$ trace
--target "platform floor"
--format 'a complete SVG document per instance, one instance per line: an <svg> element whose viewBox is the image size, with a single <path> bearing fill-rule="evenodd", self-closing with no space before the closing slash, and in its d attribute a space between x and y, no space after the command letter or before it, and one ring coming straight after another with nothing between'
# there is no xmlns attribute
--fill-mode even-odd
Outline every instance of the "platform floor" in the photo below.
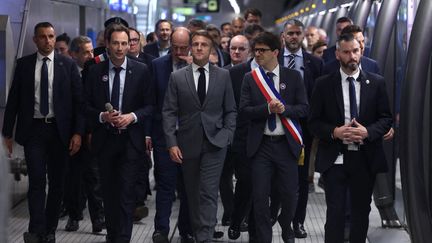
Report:
<svg viewBox="0 0 432 243"><path fill-rule="evenodd" d="M322 190L316 186L316 192L309 194L309 200L305 225L308 235L307 239L296 239L297 243L324 243L324 232L325 214L326 208L324 194ZM85 211L84 221L80 221L80 229L76 232L65 232L64 228L67 221L67 217L60 219L58 229L56 235L57 243L101 243L105 242L105 230L100 234L91 234L91 223L86 209ZM369 243L410 243L408 235L404 229L381 229L379 214L372 202L372 211L370 215L370 224L368 240ZM28 220L27 200L13 208L9 226L9 235L10 243L19 243L23 242L22 234L27 230ZM147 204L150 210L149 215L138 223L134 225L131 243L152 243L151 237L153 232L153 220L155 213L155 197L153 192L153 196L149 197ZM175 226L178 213L178 199L174 205L171 221L171 242L176 243L180 243L178 231ZM220 221L216 229L224 232L224 237L220 239L215 240L215 242L248 242L248 237L247 233L242 233L241 237L235 241L229 240L227 236L227 227L220 226ZM273 228L273 243L283 243L281 236L281 229L277 223ZM222 209L219 201L218 219L221 219Z"/></svg>

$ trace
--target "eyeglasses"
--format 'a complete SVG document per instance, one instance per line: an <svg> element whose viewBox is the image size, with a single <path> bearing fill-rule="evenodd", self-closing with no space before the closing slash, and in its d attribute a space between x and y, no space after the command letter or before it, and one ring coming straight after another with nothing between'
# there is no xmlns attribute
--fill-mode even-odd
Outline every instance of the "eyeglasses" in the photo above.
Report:
<svg viewBox="0 0 432 243"><path fill-rule="evenodd" d="M174 50L185 51L190 47L188 46L180 46L173 45L170 47Z"/></svg>
<svg viewBox="0 0 432 243"><path fill-rule="evenodd" d="M265 51L269 51L272 49L268 48L255 48L253 49L254 53L258 53L257 52L261 54L262 53L267 52Z"/></svg>
<svg viewBox="0 0 432 243"><path fill-rule="evenodd" d="M136 43L139 42L139 38L134 38L130 39L130 42Z"/></svg>
<svg viewBox="0 0 432 243"><path fill-rule="evenodd" d="M230 47L230 50L234 52L238 50L240 52L242 52L246 50L246 48L244 47Z"/></svg>

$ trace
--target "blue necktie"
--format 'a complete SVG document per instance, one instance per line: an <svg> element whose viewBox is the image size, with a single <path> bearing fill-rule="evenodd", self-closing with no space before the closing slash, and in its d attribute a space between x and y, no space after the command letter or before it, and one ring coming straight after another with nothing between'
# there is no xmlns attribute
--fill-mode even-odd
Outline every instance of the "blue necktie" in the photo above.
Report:
<svg viewBox="0 0 432 243"><path fill-rule="evenodd" d="M48 96L48 69L46 61L50 58L44 56L41 71L40 90L40 112L44 117L48 115L49 111Z"/></svg>
<svg viewBox="0 0 432 243"><path fill-rule="evenodd" d="M276 115L275 113L271 113L268 118L267 123L268 121L268 127L270 131L274 131L276 127ZM272 83L273 87L274 86L274 82L273 78L275 75L275 74L271 72L267 72L267 75Z"/></svg>
<svg viewBox="0 0 432 243"><path fill-rule="evenodd" d="M111 94L111 103L114 109L118 111L119 111L119 106L120 88L120 73L122 69L122 67L114 67L115 74L114 78L113 83Z"/></svg>
<svg viewBox="0 0 432 243"><path fill-rule="evenodd" d="M356 119L358 118L358 114L356 96L355 86L354 83L355 79L352 77L348 77L347 80L349 83L349 89L350 107L350 111L351 119L356 118Z"/></svg>
<svg viewBox="0 0 432 243"><path fill-rule="evenodd" d="M295 69L295 63L296 65L295 60L296 55L294 54L290 54L289 56L288 54L289 60L287 67L287 68L291 69Z"/></svg>
<svg viewBox="0 0 432 243"><path fill-rule="evenodd" d="M206 94L205 85L206 87L205 69L202 67L198 68L198 70L200 73L198 81L198 85L197 90L198 95L201 105L203 104L205 99Z"/></svg>

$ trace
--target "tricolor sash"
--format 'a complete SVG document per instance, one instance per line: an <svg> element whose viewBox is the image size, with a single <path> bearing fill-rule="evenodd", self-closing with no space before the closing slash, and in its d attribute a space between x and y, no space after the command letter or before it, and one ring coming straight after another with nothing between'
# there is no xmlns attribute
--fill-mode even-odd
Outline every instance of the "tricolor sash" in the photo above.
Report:
<svg viewBox="0 0 432 243"><path fill-rule="evenodd" d="M257 67L251 71L252 76L259 89L269 103L273 99L277 99L285 105L285 101L282 98L279 92L275 89L273 82L269 78L265 72L262 67ZM303 147L303 142L301 134L301 130L300 126L297 121L291 119L278 114L282 123L289 132L296 142ZM302 148L302 154L300 155L299 164L303 165L302 157L304 157L304 153Z"/></svg>

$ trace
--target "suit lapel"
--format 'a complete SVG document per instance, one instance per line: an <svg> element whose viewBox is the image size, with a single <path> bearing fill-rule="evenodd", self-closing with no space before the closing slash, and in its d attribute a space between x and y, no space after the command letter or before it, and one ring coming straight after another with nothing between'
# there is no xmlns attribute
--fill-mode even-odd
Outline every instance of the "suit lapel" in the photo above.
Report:
<svg viewBox="0 0 432 243"><path fill-rule="evenodd" d="M104 66L102 70L102 74L100 82L102 82L102 85L105 93L106 99L106 103L110 102L111 97L110 99L109 84L109 60L107 60L104 62Z"/></svg>
<svg viewBox="0 0 432 243"><path fill-rule="evenodd" d="M359 116L360 120L363 116L364 117L365 110L367 106L366 104L368 99L369 89L369 83L370 81L368 80L366 75L365 72L361 71L360 70L360 75L358 78L358 79L360 82L360 103Z"/></svg>
<svg viewBox="0 0 432 243"><path fill-rule="evenodd" d="M196 89L193 75L193 71L192 64L190 64L186 70L186 82L193 96L195 101L200 108L201 106L198 95Z"/></svg>
<svg viewBox="0 0 432 243"><path fill-rule="evenodd" d="M30 74L29 74L31 78L30 80L33 80L33 84L32 82L30 86L30 94L34 95L35 93L35 71L37 59L37 55L36 52L31 60L31 62L32 68L30 70ZM32 99L33 101L34 103L34 99Z"/></svg>
<svg viewBox="0 0 432 243"><path fill-rule="evenodd" d="M54 69L53 82L53 91L52 97L53 95L53 100L56 100L56 96L57 92L60 88L61 76L62 68L64 64L58 57L56 53L54 56L53 65Z"/></svg>
<svg viewBox="0 0 432 243"><path fill-rule="evenodd" d="M214 70L215 68L211 63L209 66L209 82L207 91L203 106L204 107L207 103L208 98L207 97L213 93L215 85L216 85L216 70Z"/></svg>
<svg viewBox="0 0 432 243"><path fill-rule="evenodd" d="M337 104L338 110L339 108L340 118L341 116L343 121L344 117L344 109L343 96L341 80L341 76L339 70L332 75L333 77L331 80L334 82L335 94Z"/></svg>
<svg viewBox="0 0 432 243"><path fill-rule="evenodd" d="M125 107L127 107L128 101L129 100L125 100L129 97L132 97L128 94L130 91L131 81L133 77L134 73L134 65L131 61L131 59L128 59L126 70L123 92L122 99L122 110L126 110Z"/></svg>
<svg viewBox="0 0 432 243"><path fill-rule="evenodd" d="M287 90L289 87L288 83L285 81L289 79L286 78L286 74L281 67L281 65L279 65L279 75L280 75L279 79L279 92L281 96L284 101L287 101ZM286 88L282 89L280 87L284 87ZM276 86L275 88L277 88Z"/></svg>

